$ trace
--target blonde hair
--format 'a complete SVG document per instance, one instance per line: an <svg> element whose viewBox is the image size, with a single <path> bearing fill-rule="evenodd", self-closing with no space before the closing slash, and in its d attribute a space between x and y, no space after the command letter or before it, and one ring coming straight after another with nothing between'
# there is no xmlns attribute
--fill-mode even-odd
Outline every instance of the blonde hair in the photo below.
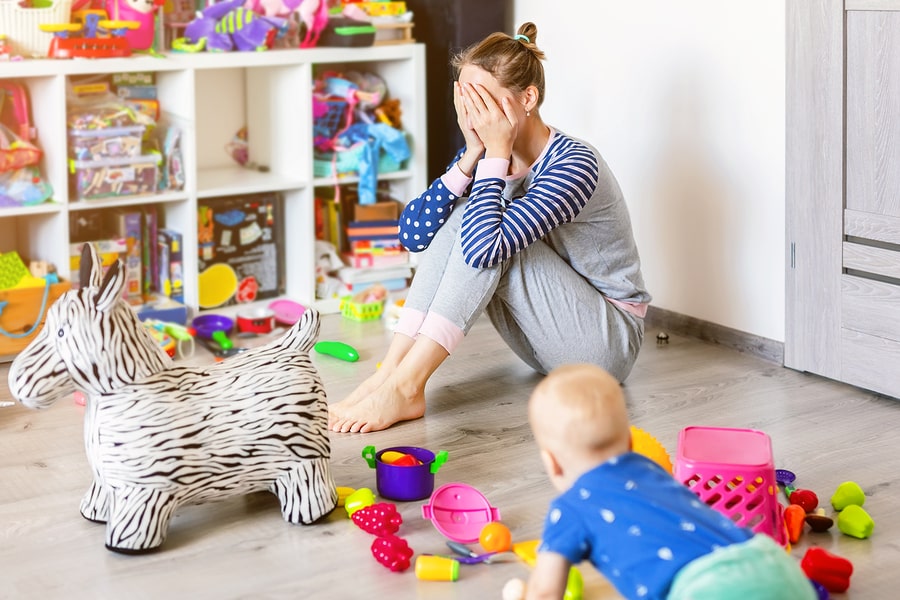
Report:
<svg viewBox="0 0 900 600"><path fill-rule="evenodd" d="M543 437L560 452L562 445L577 452L592 454L612 452L614 454L627 451L630 443L630 427L623 393L619 382L603 369L594 365L584 364L573 364L556 368L535 387L530 400L529 414L533 429L538 437Z"/></svg>
<svg viewBox="0 0 900 600"><path fill-rule="evenodd" d="M491 34L481 41L470 46L451 59L451 65L454 70L454 77L458 79L460 71L464 66L476 66L491 74L501 86L520 95L528 87L534 85L538 92L537 107L543 103L545 83L542 61L545 57L545 53L536 46L537 26L531 22L526 22L519 27L515 36L500 32Z"/></svg>

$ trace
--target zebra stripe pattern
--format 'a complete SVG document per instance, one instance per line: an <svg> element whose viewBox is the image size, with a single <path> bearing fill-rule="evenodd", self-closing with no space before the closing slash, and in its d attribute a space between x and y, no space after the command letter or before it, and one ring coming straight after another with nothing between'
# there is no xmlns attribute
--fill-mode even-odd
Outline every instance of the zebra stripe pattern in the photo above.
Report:
<svg viewBox="0 0 900 600"><path fill-rule="evenodd" d="M319 314L310 308L280 339L216 364L199 368L176 366L146 332L132 309L120 298L125 275L117 263L98 286L99 274L91 272L92 285L63 295L48 312L45 328L11 365L9 378L10 392L26 406L41 409L75 388L84 391L88 399L85 420L85 444L94 479L81 504L81 513L86 519L106 523L106 547L117 552L138 553L156 549L164 543L168 524L177 507L258 491L269 491L277 496L286 522L310 524L334 509L338 498L330 469L330 444L327 432L327 403L324 387L309 355L319 331ZM84 258L99 270L99 261L93 248L87 244Z"/></svg>

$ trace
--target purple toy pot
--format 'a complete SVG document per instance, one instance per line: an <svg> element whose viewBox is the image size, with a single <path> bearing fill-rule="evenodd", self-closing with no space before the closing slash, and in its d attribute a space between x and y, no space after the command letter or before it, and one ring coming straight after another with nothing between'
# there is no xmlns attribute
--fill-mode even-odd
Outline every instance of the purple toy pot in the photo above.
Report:
<svg viewBox="0 0 900 600"><path fill-rule="evenodd" d="M418 447L394 447L381 450L376 453L374 446L366 446L362 452L362 456L371 468L376 470L376 484L378 495L386 499L401 501L412 501L428 498L434 490L434 476L447 459L449 454L445 451L440 451L436 454L426 449ZM410 466L402 466L385 463L381 459L382 455L390 451L397 452L415 457L422 464Z"/></svg>

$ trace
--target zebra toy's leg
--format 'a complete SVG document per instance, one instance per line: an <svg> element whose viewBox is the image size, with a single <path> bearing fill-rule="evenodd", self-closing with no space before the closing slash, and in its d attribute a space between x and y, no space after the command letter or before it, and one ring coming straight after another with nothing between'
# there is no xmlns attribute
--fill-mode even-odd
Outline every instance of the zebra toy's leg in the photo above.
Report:
<svg viewBox="0 0 900 600"><path fill-rule="evenodd" d="M108 496L103 486L95 481L93 481L90 487L81 500L80 511L84 518L93 522L104 523L108 520Z"/></svg>
<svg viewBox="0 0 900 600"><path fill-rule="evenodd" d="M106 547L112 551L128 554L139 554L157 549L165 540L170 519L178 505L176 498L173 494L161 490L135 487L117 487L109 492L109 516L106 533Z"/></svg>
<svg viewBox="0 0 900 600"><path fill-rule="evenodd" d="M330 470L328 458L302 460L298 467L282 475L273 482L272 490L279 499L284 520L294 524L310 524L332 511L337 504L337 492Z"/></svg>

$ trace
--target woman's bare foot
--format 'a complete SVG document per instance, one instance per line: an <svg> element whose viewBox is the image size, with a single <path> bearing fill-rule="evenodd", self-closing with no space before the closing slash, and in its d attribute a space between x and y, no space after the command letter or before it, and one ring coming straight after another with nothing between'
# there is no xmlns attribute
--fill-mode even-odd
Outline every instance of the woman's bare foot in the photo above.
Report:
<svg viewBox="0 0 900 600"><path fill-rule="evenodd" d="M424 417L426 405L423 392L408 394L402 392L390 381L386 381L374 391L362 398L358 398L351 404L346 404L351 398L329 407L329 427L331 431L343 433L365 433L383 430L398 422Z"/></svg>
<svg viewBox="0 0 900 600"><path fill-rule="evenodd" d="M389 373L383 369L378 369L358 386L348 397L341 401L329 406L329 429L333 429L335 422L341 418L338 416L344 413L378 389L386 380Z"/></svg>

